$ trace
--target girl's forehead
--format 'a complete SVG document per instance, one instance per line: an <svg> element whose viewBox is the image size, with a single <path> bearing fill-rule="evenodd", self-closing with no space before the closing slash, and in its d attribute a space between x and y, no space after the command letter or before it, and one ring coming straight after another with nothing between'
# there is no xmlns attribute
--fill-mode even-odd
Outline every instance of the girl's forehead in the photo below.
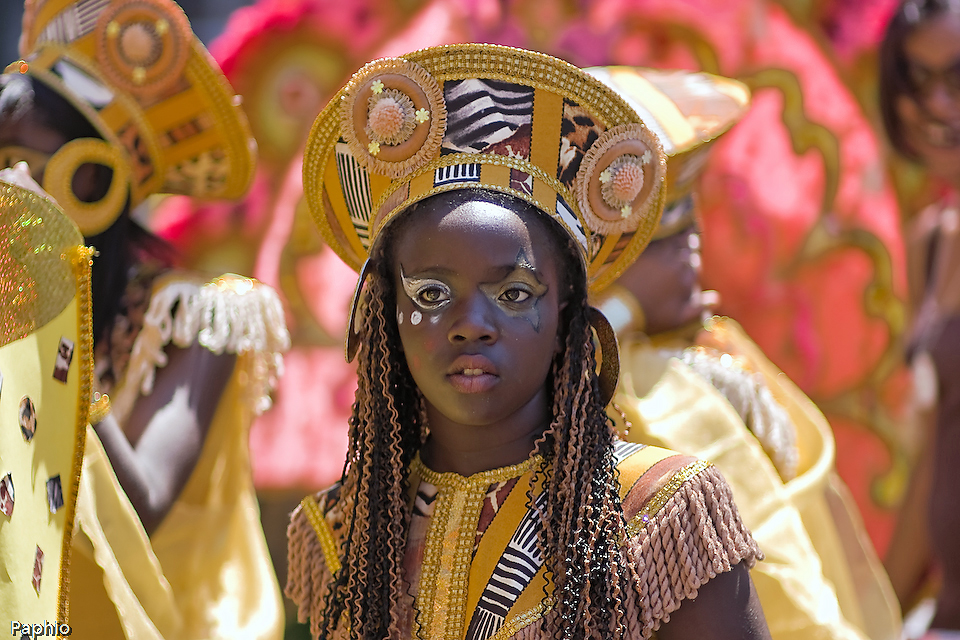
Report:
<svg viewBox="0 0 960 640"><path fill-rule="evenodd" d="M945 12L921 23L908 35L904 42L904 51L909 58L917 62L936 68L940 68L954 64L960 57L960 14L952 12Z"/></svg>
<svg viewBox="0 0 960 640"><path fill-rule="evenodd" d="M394 241L401 251L422 248L437 240L447 243L483 246L491 243L504 244L515 244L528 251L544 251L537 235L543 235L542 223L536 220L536 214L481 200L468 200L451 204L444 202L435 203L427 202L408 213L411 219L400 222Z"/></svg>

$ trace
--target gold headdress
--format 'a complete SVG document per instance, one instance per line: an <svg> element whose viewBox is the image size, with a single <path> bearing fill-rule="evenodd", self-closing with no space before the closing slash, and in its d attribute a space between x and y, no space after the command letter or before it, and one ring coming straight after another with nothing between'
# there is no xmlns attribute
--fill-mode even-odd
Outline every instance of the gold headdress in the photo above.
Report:
<svg viewBox="0 0 960 640"><path fill-rule="evenodd" d="M71 539L89 408L93 370L90 290L90 251L85 248L79 231L54 202L27 187L31 182L25 170L0 170L0 305L5 310L0 328L0 466L0 571L6 578L0 582L0 617L19 623L47 621L45 633L26 628L14 629L14 635L67 635L68 576Z"/></svg>
<svg viewBox="0 0 960 640"><path fill-rule="evenodd" d="M665 199L665 162L661 144L634 109L616 92L578 68L547 55L497 45L463 44L428 48L401 57L376 60L360 70L319 115L310 134L304 155L304 193L327 242L353 269L360 270L382 230L400 211L433 194L454 189L481 188L508 193L526 200L561 224L579 246L592 292L610 284L645 247L656 228Z"/></svg>
<svg viewBox="0 0 960 640"><path fill-rule="evenodd" d="M181 8L171 0L26 0L21 48L24 60L10 65L6 72L30 74L63 96L91 122L103 139L78 139L65 144L46 164L43 188L56 198L87 236L103 231L115 221L129 200L132 207L154 192L173 193L212 198L236 198L244 194L255 170L255 145L238 99L209 54L195 37ZM115 174L107 196L95 203L81 202L71 190L72 176L81 165L89 162L109 166Z"/></svg>
<svg viewBox="0 0 960 640"><path fill-rule="evenodd" d="M658 136L667 157L667 183L666 208L654 238L666 237L687 228L693 222L694 208L687 197L705 166L712 143L730 129L747 111L750 101L750 93L746 86L735 80L715 75L675 70L667 71L625 66L592 67L585 70L618 92Z"/></svg>

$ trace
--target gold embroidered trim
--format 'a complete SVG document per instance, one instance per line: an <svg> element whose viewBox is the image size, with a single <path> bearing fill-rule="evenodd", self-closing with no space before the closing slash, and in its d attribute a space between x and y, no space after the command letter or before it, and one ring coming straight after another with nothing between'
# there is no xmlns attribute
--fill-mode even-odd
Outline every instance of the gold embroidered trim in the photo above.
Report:
<svg viewBox="0 0 960 640"><path fill-rule="evenodd" d="M454 153L441 156L435 159L418 171L392 183L390 187L380 197L372 210L372 215L376 216L386 201L398 190L422 175L434 173L437 169L457 165L481 164L486 165L503 166L525 172L549 186L555 192L562 197L583 228L587 237L587 244L584 248L588 255L593 255L591 238L595 232L592 227L588 226L574 194L555 178L538 166L523 158L493 154ZM510 188L509 184L488 184L480 182L458 182L447 185L434 186L429 190L422 193L412 194L403 202L395 206L378 221L378 226L372 230L370 244L372 244L385 226L397 213L417 202L435 194L453 189L463 189L465 184L469 187L495 190L511 194L529 202L539 209L549 206L547 213L556 219L556 203L540 203L532 195Z"/></svg>
<svg viewBox="0 0 960 640"><path fill-rule="evenodd" d="M541 455L535 455L520 463L513 465L481 472L466 477L453 472L438 473L426 467L417 453L411 465L411 471L419 475L422 479L436 487L449 490L462 489L478 486L484 490L493 484L519 477L530 471L541 464L543 459Z"/></svg>
<svg viewBox="0 0 960 640"><path fill-rule="evenodd" d="M525 627L538 621L547 613L553 609L555 605L555 599L549 596L536 607L509 619L489 640L506 640L514 635Z"/></svg>
<svg viewBox="0 0 960 640"><path fill-rule="evenodd" d="M626 526L626 534L628 538L636 537L646 525L650 518L657 514L667 502L686 481L712 466L710 462L702 460L697 460L676 472L672 477L643 507Z"/></svg>
<svg viewBox="0 0 960 640"><path fill-rule="evenodd" d="M85 440L94 376L91 275L92 260L95 250L91 247L77 246L67 251L64 257L69 260L74 273L77 289L78 311L78 342L77 346L79 374L79 388L73 464L69 492L66 497L66 509L61 555L60 580L58 603L58 620L65 625L69 623L70 560L80 479L85 449Z"/></svg>
<svg viewBox="0 0 960 640"><path fill-rule="evenodd" d="M599 80L567 62L545 54L500 45L478 44L453 44L425 49L402 56L421 65L440 82L468 77L478 77L522 84L560 94L582 106L598 117L604 128L640 120L634 109L617 93Z"/></svg>
<svg viewBox="0 0 960 640"><path fill-rule="evenodd" d="M411 466L411 470L440 491L425 540L419 591L417 598L421 604L418 619L419 637L438 637L451 638L461 636L465 620L468 597L468 583L478 522L487 490L491 485L524 475L540 464L543 456L536 455L521 463L479 473L466 477L453 473L438 473L426 468L417 454Z"/></svg>
<svg viewBox="0 0 960 640"><path fill-rule="evenodd" d="M328 525L316 502L312 496L306 496L300 503L303 512L317 535L329 570L333 576L341 569L341 563L337 553L336 543Z"/></svg>

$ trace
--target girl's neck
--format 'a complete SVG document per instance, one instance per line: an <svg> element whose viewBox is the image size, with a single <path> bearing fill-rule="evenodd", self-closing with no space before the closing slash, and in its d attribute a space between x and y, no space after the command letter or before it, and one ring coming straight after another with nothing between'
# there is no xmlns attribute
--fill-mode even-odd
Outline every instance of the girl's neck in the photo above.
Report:
<svg viewBox="0 0 960 640"><path fill-rule="evenodd" d="M550 424L551 417L546 389L531 402L512 415L494 424L482 425L465 425L452 422L428 405L427 416L431 433L421 449L421 459L428 468L439 473L453 472L466 477L480 472L521 463L530 457L534 451L537 441Z"/></svg>

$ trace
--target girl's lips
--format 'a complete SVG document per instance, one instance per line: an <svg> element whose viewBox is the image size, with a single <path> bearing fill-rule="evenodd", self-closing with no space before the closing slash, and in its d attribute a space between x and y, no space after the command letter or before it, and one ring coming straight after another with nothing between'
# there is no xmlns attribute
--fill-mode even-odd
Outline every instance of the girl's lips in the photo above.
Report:
<svg viewBox="0 0 960 640"><path fill-rule="evenodd" d="M447 378L455 389L461 393L468 394L482 393L491 390L499 381L499 376L488 373L482 373L478 375L459 374L448 374Z"/></svg>
<svg viewBox="0 0 960 640"><path fill-rule="evenodd" d="M467 394L482 393L490 390L500 381L497 368L490 359L482 355L476 354L458 356L449 369L446 377L458 392Z"/></svg>

